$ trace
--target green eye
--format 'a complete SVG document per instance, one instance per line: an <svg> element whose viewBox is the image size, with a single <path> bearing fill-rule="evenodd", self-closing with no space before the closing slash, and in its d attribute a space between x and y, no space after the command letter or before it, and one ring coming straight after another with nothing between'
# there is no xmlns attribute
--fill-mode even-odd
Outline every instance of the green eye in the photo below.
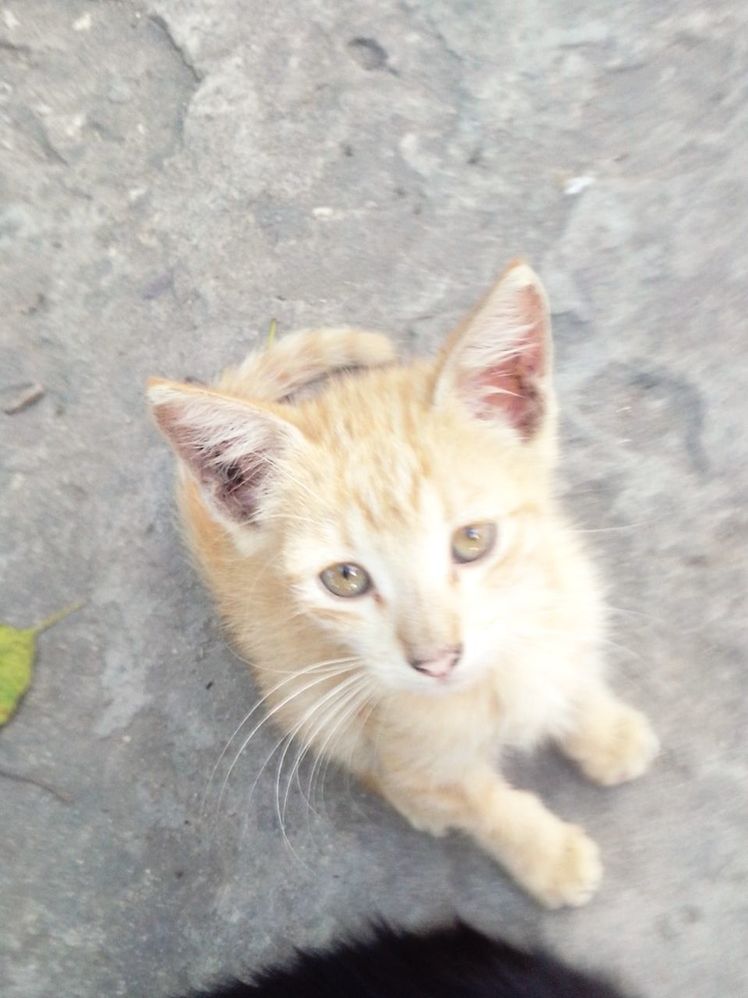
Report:
<svg viewBox="0 0 748 998"><path fill-rule="evenodd" d="M488 522L482 523L472 524L456 529L452 535L452 555L454 560L459 563L467 563L476 561L488 554L494 548L497 532L495 524Z"/></svg>
<svg viewBox="0 0 748 998"><path fill-rule="evenodd" d="M367 592L371 586L371 579L367 572L360 566L354 563L339 563L326 568L320 575L320 579L325 587L336 596L346 598L360 596Z"/></svg>

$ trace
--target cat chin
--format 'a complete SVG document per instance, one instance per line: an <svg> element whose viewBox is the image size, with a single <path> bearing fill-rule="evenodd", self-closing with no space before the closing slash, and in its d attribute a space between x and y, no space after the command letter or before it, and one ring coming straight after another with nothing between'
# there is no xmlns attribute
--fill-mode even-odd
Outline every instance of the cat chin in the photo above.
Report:
<svg viewBox="0 0 748 998"><path fill-rule="evenodd" d="M432 697L445 697L453 694L465 692L476 684L480 678L480 673L474 670L459 674L459 669L448 676L438 678L413 674L413 676L402 679L395 685L390 687L390 693L413 694Z"/></svg>
<svg viewBox="0 0 748 998"><path fill-rule="evenodd" d="M428 696L436 698L440 698L447 697L451 695L465 692L474 685L474 681L468 679L448 678L450 679L433 682L432 684L426 684L418 691L424 693Z"/></svg>

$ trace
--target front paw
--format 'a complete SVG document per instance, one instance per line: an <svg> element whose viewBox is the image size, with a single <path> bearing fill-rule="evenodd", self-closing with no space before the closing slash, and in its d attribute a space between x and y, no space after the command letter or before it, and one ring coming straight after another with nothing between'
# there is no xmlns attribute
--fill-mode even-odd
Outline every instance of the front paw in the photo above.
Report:
<svg viewBox="0 0 748 998"><path fill-rule="evenodd" d="M586 904L596 892L602 878L602 866L597 845L577 826L554 819L554 826L538 837L528 846L520 864L514 866L513 872L522 885L542 904L551 909L567 906L576 907Z"/></svg>
<svg viewBox="0 0 748 998"><path fill-rule="evenodd" d="M659 741L646 717L637 710L619 703L605 726L594 739L577 739L569 746L571 754L587 777L598 784L612 786L635 779L646 772L659 751Z"/></svg>

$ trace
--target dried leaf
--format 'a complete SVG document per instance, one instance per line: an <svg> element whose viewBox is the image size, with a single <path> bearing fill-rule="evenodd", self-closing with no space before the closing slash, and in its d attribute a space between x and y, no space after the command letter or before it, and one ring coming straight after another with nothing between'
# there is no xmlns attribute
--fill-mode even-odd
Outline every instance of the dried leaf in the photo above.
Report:
<svg viewBox="0 0 748 998"><path fill-rule="evenodd" d="M13 715L21 699L30 686L36 651L36 639L39 634L80 608L82 604L75 604L51 616L34 627L28 628L16 628L7 624L0 624L0 726L4 725Z"/></svg>
<svg viewBox="0 0 748 998"><path fill-rule="evenodd" d="M267 348L270 348L274 342L277 329L277 321L274 317L270 322L268 336L266 344Z"/></svg>
<svg viewBox="0 0 748 998"><path fill-rule="evenodd" d="M14 415L22 411L32 405L43 397L45 393L44 387L38 383L19 385L14 396L3 408L3 411L9 415Z"/></svg>

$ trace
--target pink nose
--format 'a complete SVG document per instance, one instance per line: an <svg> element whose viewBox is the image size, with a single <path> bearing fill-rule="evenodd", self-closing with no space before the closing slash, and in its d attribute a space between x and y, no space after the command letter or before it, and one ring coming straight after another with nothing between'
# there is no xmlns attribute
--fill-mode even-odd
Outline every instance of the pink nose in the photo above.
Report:
<svg viewBox="0 0 748 998"><path fill-rule="evenodd" d="M415 670L436 678L444 678L455 668L462 654L462 645L455 645L440 650L432 654L409 657L408 662Z"/></svg>

